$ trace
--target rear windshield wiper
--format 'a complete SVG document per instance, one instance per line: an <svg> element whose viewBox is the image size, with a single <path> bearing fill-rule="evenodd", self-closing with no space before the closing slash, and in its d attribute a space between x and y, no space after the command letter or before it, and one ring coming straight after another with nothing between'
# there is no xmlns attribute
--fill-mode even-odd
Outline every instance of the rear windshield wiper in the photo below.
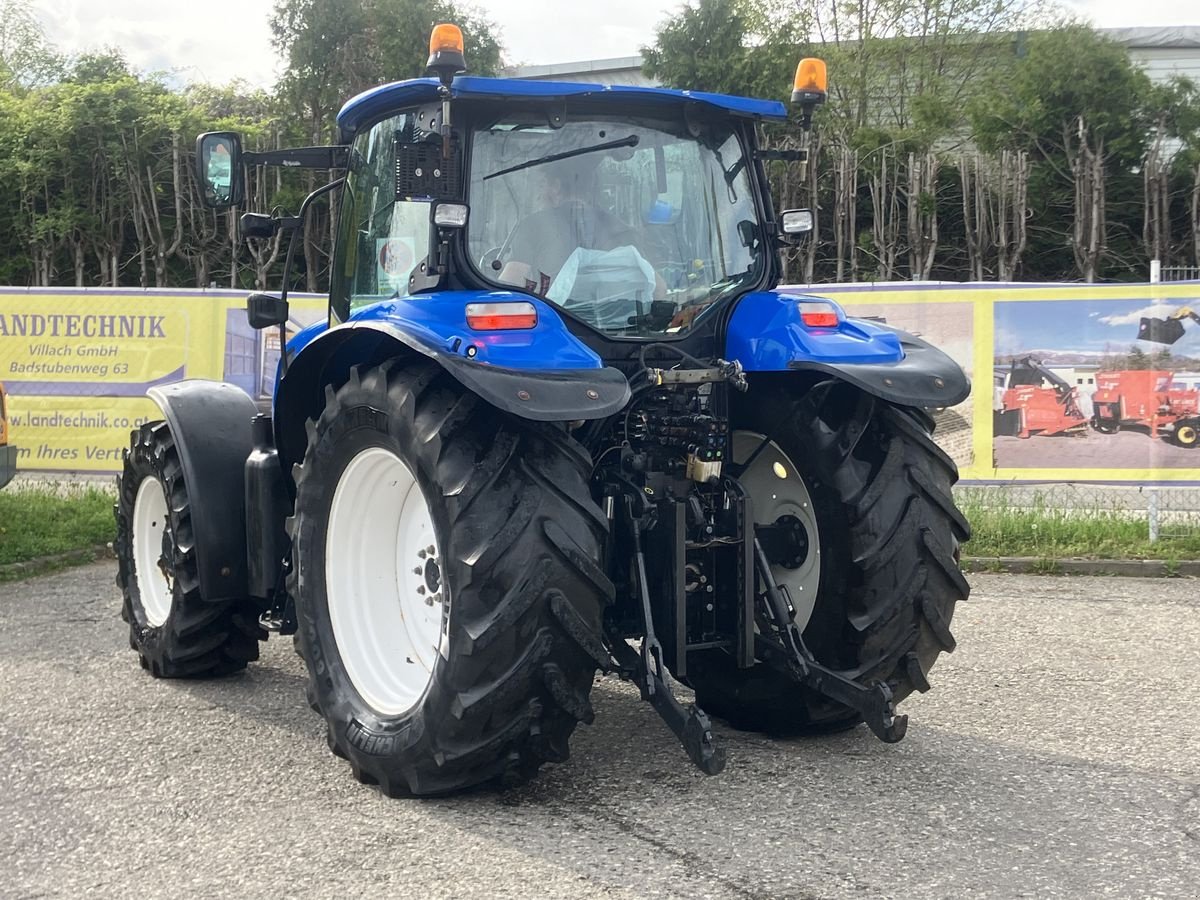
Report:
<svg viewBox="0 0 1200 900"><path fill-rule="evenodd" d="M525 162L484 176L483 180L487 180L524 169L585 154L622 147L636 147L639 142L639 137L635 134L624 138L590 146L548 155Z"/></svg>

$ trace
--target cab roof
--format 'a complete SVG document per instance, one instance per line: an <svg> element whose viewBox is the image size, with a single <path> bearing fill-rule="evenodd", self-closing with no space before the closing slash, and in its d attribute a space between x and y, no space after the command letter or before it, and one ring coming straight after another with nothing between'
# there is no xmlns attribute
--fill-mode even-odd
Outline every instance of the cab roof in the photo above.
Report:
<svg viewBox="0 0 1200 900"><path fill-rule="evenodd" d="M698 102L741 116L783 120L787 118L787 109L781 102L740 97L714 93L635 86L460 76L454 79L451 90L454 97L465 99L549 100L572 97L589 97L615 104L632 101L667 103ZM391 83L370 89L349 100L338 114L337 121L343 142L347 141L363 126L392 110L437 101L438 79L422 78Z"/></svg>

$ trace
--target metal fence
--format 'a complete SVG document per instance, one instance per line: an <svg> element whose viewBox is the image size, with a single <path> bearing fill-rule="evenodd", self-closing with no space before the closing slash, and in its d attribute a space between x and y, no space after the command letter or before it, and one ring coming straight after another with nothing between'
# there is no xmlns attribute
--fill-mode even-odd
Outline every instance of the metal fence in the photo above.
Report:
<svg viewBox="0 0 1200 900"><path fill-rule="evenodd" d="M991 527L1022 529L1041 527L1055 528L1058 523L1096 522L1095 534L1128 535L1135 532L1146 537L1151 542L1185 542L1200 546L1200 486L1144 485L1103 485L1084 483L1046 483L1041 484L961 485L956 488L956 500L968 511L984 512Z"/></svg>
<svg viewBox="0 0 1200 900"><path fill-rule="evenodd" d="M1164 266L1159 269L1161 282L1174 282L1200 280L1200 267L1192 266Z"/></svg>

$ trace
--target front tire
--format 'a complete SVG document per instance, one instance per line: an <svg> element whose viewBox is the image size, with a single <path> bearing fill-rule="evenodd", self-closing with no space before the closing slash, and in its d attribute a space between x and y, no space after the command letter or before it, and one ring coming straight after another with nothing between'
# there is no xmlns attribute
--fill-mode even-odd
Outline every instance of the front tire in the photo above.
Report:
<svg viewBox="0 0 1200 900"><path fill-rule="evenodd" d="M970 589L958 567L958 547L970 537L967 522L954 505L949 488L958 479L955 464L931 439L932 421L923 412L891 405L842 382L828 381L815 386L800 399L764 388L756 398L752 388L746 415L734 427L765 434L780 451L780 495L788 479L798 475L813 506L818 533L808 553L819 553L819 571L797 567L797 585L789 586L807 647L820 662L865 684L888 683L897 703L915 690L928 691L927 674L940 654L955 649L955 640L949 627L956 603L967 598ZM762 663L739 670L728 655L717 653L688 669L700 706L738 728L776 733L821 733L849 728L861 721L859 714L793 681L791 677ZM795 587L817 581L815 600L804 600ZM777 582L786 583L786 573L774 572ZM752 492L754 507L763 504Z"/></svg>
<svg viewBox="0 0 1200 900"><path fill-rule="evenodd" d="M165 421L147 423L131 435L131 447L125 452L123 471L118 484L118 501L114 508L117 530L114 546L118 561L117 584L123 593L122 618L130 625L130 645L139 655L141 666L161 678L221 676L242 670L259 656L259 641L267 638L258 623L258 609L250 599L207 600L201 597L191 520L190 486L186 485L173 434Z"/></svg>
<svg viewBox="0 0 1200 900"><path fill-rule="evenodd" d="M363 783L377 784L389 796L443 794L496 779L512 784L532 776L543 762L567 759L569 738L578 722L593 721L589 696L596 667L607 664L600 622L613 588L599 566L607 522L587 492L591 458L562 432L509 417L472 395L435 365L402 368L394 362L352 375L340 389L327 388L326 410L309 427L309 447L296 473L296 512L288 527L295 543L290 589L296 599L300 644L310 674L309 699L327 721L329 745Z"/></svg>

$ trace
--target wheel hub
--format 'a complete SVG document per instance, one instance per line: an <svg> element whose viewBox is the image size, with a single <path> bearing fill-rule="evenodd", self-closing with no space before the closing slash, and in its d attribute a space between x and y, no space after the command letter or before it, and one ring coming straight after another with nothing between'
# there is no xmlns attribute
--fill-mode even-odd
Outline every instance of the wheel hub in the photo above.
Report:
<svg viewBox="0 0 1200 900"><path fill-rule="evenodd" d="M439 591L441 577L440 572L440 568L435 558L432 557L427 560L423 570L423 574L426 588L430 594L435 594Z"/></svg>
<svg viewBox="0 0 1200 900"><path fill-rule="evenodd" d="M808 533L801 519L792 514L784 514L777 519L773 525L757 527L756 532L770 563L791 570L799 569L807 559L809 548Z"/></svg>
<svg viewBox="0 0 1200 900"><path fill-rule="evenodd" d="M737 477L750 496L756 529L777 583L786 587L796 612L794 620L801 629L806 626L814 608L821 575L820 534L811 496L797 466L777 443L756 432L738 430L732 434L732 455L735 466L747 466Z"/></svg>

